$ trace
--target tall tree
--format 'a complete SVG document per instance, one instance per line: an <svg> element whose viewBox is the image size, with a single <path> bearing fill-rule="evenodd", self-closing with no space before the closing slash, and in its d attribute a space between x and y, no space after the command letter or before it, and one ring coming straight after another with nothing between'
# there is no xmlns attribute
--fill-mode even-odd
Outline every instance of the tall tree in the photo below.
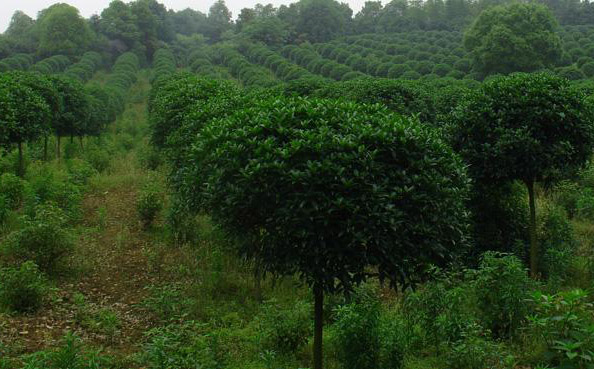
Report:
<svg viewBox="0 0 594 369"><path fill-rule="evenodd" d="M514 72L529 72L554 66L560 57L562 50L560 38L557 33L557 22L549 10L544 5L515 3L507 6L496 6L488 9L481 13L469 30L465 33L464 44L473 56L475 68L484 75L500 73L507 74Z"/></svg>
<svg viewBox="0 0 594 369"><path fill-rule="evenodd" d="M11 73L4 73L0 75L0 146L7 148L13 145L17 145L19 154L19 175L24 176L23 147L23 143L33 140L45 134L47 130L51 117L50 109L43 97L21 80L17 74Z"/></svg>
<svg viewBox="0 0 594 369"><path fill-rule="evenodd" d="M214 42L219 41L222 34L226 31L231 29L232 25L231 21L232 15L230 11L225 4L224 0L218 0L210 7L208 17L208 27L207 36Z"/></svg>
<svg viewBox="0 0 594 369"><path fill-rule="evenodd" d="M471 174L477 181L485 183L504 183L512 181L522 181L528 190L530 210L530 269L533 276L538 276L539 250L536 231L535 183L540 182L552 182L568 175L585 164L591 157L594 144L594 110L581 93L572 88L567 80L544 73L523 74L519 73L506 77L495 78L483 84L480 89L472 92L452 113L453 141L455 147L470 165Z"/></svg>
<svg viewBox="0 0 594 369"><path fill-rule="evenodd" d="M58 3L40 12L36 26L39 37L39 52L41 55L48 56L60 54L65 55L80 55L87 51L93 39L93 35L87 22L80 15L78 9L67 4Z"/></svg>
<svg viewBox="0 0 594 369"><path fill-rule="evenodd" d="M341 4L333 0L301 0L299 15L297 20L296 29L298 33L306 35L307 39L313 42L324 42L345 33L351 21L352 11L346 4Z"/></svg>
<svg viewBox="0 0 594 369"><path fill-rule="evenodd" d="M468 183L464 167L460 160L436 134L416 121L390 114L385 108L330 100L275 97L259 101L227 118L213 120L203 128L190 152L193 177L200 179L199 191L191 193L220 226L241 241L242 251L257 261L266 272L282 275L297 275L312 288L315 302L314 357L313 369L322 369L323 302L326 293L349 291L369 276L369 268L394 284L412 282L433 263L442 265L463 249L467 228L467 217L464 205Z"/></svg>
<svg viewBox="0 0 594 369"><path fill-rule="evenodd" d="M363 7L359 13L357 13L354 19L354 27L356 33L371 33L376 31L377 23L382 11L382 6L381 1L366 1Z"/></svg>

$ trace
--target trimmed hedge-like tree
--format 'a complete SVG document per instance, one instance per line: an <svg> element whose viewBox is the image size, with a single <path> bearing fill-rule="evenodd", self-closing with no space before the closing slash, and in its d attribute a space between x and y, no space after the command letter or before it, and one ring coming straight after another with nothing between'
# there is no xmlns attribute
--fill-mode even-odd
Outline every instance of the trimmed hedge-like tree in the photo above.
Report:
<svg viewBox="0 0 594 369"><path fill-rule="evenodd" d="M369 266L373 266L381 278L395 283L409 283L430 265L444 263L464 247L467 228L467 216L464 204L467 194L468 183L463 163L434 131L411 119L394 115L380 105L361 105L351 102L318 99L273 97L255 100L253 106L238 111L227 118L213 120L204 127L190 151L191 163L203 185L193 194L200 209L208 212L219 225L242 241L242 252L256 260L266 272L284 275L296 274L314 290L315 302L314 368L322 368L322 311L324 294L328 292L348 291L368 277Z"/></svg>
<svg viewBox="0 0 594 369"><path fill-rule="evenodd" d="M28 83L23 83L22 79L17 74L11 73L5 73L0 75L0 146L7 148L8 147L17 144L19 152L19 175L24 176L23 151L22 144L27 141L31 141L45 134L49 128L49 124L51 117L50 108L39 92L30 87Z"/></svg>
<svg viewBox="0 0 594 369"><path fill-rule="evenodd" d="M520 73L505 77L499 77L486 82L477 90L468 94L451 115L453 126L453 140L455 147L470 165L471 173L480 182L507 182L517 180L523 182L528 190L530 209L530 266L532 275L537 277L539 252L536 231L535 182L550 182L566 176L586 163L591 156L594 142L594 109L585 100L585 96L571 87L568 81L546 73L525 74Z"/></svg>

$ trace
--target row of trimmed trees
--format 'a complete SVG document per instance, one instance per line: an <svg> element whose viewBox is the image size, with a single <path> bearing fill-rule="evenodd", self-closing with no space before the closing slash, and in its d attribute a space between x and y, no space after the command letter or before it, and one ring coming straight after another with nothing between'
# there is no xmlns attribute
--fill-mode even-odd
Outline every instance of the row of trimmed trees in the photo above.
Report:
<svg viewBox="0 0 594 369"><path fill-rule="evenodd" d="M273 87L281 82L267 69L261 66L249 62L247 58L234 48L227 45L221 45L212 47L213 53L213 61L217 64L221 64L228 68L231 74L245 86L252 87Z"/></svg>
<svg viewBox="0 0 594 369"><path fill-rule="evenodd" d="M160 85L153 95L151 115L154 143L165 150L172 164L171 182L176 196L189 212L206 212L223 229L238 240L238 251L255 260L262 272L283 275L297 275L313 289L315 305L314 368L322 368L322 319L324 294L347 291L373 274L395 286L415 282L430 266L443 264L472 248L471 218L467 206L477 183L488 182L502 187L513 180L526 184L530 210L530 263L532 276L538 277L539 249L535 231L536 217L535 184L542 181L551 182L567 176L584 165L591 156L594 145L594 111L583 94L571 87L568 81L544 72L495 78L462 95L444 116L445 127L441 132L408 115L419 108L408 102L408 110L396 115L385 106L352 101L327 93L332 98L278 96L276 92L243 92L223 81L203 80L191 75L177 75ZM341 89L341 94L352 88L361 90L355 99L363 102L368 92L378 92L366 101L382 98L381 80L376 89L368 86L366 93L357 84ZM412 94L407 97L414 101L421 96Z"/></svg>
<svg viewBox="0 0 594 369"><path fill-rule="evenodd" d="M19 152L19 173L24 175L23 154L23 144L41 139L44 143L44 158L48 159L48 136L54 134L57 138L57 157L61 152L61 137L70 137L72 141L77 136L81 138L85 136L99 136L109 123L115 120L117 115L123 111L123 103L126 91L135 77L138 66L136 55L121 55L114 66L112 74L105 87L95 84L84 85L77 79L71 77L67 74L55 75L45 75L38 73L14 71L0 74L0 147L6 151L16 146Z"/></svg>
<svg viewBox="0 0 594 369"><path fill-rule="evenodd" d="M310 44L303 44L298 46L294 45L289 45L284 47L281 52L283 56L295 63L303 67L312 73L336 80L348 80L366 76L363 73L355 71L350 67L332 60L321 57Z"/></svg>
<svg viewBox="0 0 594 369"><path fill-rule="evenodd" d="M245 42L238 47L240 52L244 55L253 63L261 65L273 71L276 77L284 81L289 81L301 78L313 78L318 77L306 69L294 63L289 61L281 55L260 44Z"/></svg>

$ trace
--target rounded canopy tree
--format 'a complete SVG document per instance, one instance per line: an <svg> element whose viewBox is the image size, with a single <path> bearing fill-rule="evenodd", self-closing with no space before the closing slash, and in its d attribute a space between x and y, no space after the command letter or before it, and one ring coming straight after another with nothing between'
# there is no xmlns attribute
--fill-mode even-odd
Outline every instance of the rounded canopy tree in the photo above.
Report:
<svg viewBox="0 0 594 369"><path fill-rule="evenodd" d="M5 148L14 144L18 145L19 153L19 175L24 175L23 157L22 150L22 143L36 139L46 133L51 116L48 104L41 95L30 87L15 74L5 73L0 76L0 146Z"/></svg>
<svg viewBox="0 0 594 369"><path fill-rule="evenodd" d="M593 109L585 100L585 96L571 87L568 81L547 73L537 73L531 74L520 73L505 77L499 77L486 82L478 89L469 94L451 114L452 131L454 146L470 165L470 172L478 181L491 182L522 181L528 189L531 216L530 233L531 244L530 257L531 274L537 276L538 248L536 236L536 223L534 189L535 182L543 181L550 182L565 176L585 164L591 155L594 142Z"/></svg>
<svg viewBox="0 0 594 369"><path fill-rule="evenodd" d="M373 266L381 279L395 283L409 283L429 265L445 263L466 245L467 215L463 204L467 196L468 182L463 163L434 131L413 120L395 115L379 105L362 105L351 102L317 99L268 97L227 117L210 121L198 135L190 154L195 168L196 177L202 179L201 190L193 193L198 207L209 213L221 227L243 241L242 251L257 262L265 272L283 275L297 275L314 290L315 304L314 368L321 368L322 338L322 309L324 292L348 291L368 277L369 267Z"/></svg>
<svg viewBox="0 0 594 369"><path fill-rule="evenodd" d="M527 4L516 3L506 6L496 6L483 11L466 33L464 41L465 47L471 52L476 69L485 75L494 74L508 74L514 72L530 72L554 66L560 57L562 51L561 40L556 32L557 22L546 6L537 4Z"/></svg>

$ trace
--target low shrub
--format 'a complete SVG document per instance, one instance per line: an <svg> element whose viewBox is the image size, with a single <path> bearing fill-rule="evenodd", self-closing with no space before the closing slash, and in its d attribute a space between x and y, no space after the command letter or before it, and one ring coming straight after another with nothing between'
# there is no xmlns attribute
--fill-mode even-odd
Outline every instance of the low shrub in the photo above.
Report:
<svg viewBox="0 0 594 369"><path fill-rule="evenodd" d="M10 311L21 312L31 312L35 311L41 307L44 299L49 290L46 279L40 271L37 265L33 261L28 261L21 264L19 268L9 267L0 269L0 305Z"/></svg>
<svg viewBox="0 0 594 369"><path fill-rule="evenodd" d="M489 332L485 332L484 328L476 324L472 324L465 329L460 340L452 344L446 354L448 368L453 369L482 369L486 368L495 369L502 369L512 367L509 362L513 363L513 357L506 353L502 344L499 344L494 341L489 339Z"/></svg>
<svg viewBox="0 0 594 369"><path fill-rule="evenodd" d="M298 302L293 306L289 308L281 308L274 299L263 303L262 312L258 317L260 324L259 328L263 339L263 343L264 347L284 353L292 353L296 351L307 342L312 333L312 329L310 316L312 311L310 303Z"/></svg>
<svg viewBox="0 0 594 369"><path fill-rule="evenodd" d="M380 306L377 298L364 298L360 300L340 307L336 311L337 320L333 326L336 336L337 346L340 360L344 369L374 369L378 368L380 355L380 345L379 326Z"/></svg>
<svg viewBox="0 0 594 369"><path fill-rule="evenodd" d="M7 207L13 210L19 207L23 200L25 189L25 182L17 176L11 173L5 173L0 176L0 194L2 194L5 200Z"/></svg>
<svg viewBox="0 0 594 369"><path fill-rule="evenodd" d="M68 175L70 182L80 186L86 185L91 177L96 174L97 174L97 170L89 163L81 159L72 159L67 162Z"/></svg>
<svg viewBox="0 0 594 369"><path fill-rule="evenodd" d="M527 339L532 342L543 342L546 348L539 358L535 358L536 364L553 367L574 369L591 367L592 363L592 352L594 352L594 328L592 316L594 311L588 295L585 291L578 289L561 292L555 295L547 295L540 292L535 292L532 297L536 313L530 317L530 324L527 331Z"/></svg>
<svg viewBox="0 0 594 369"><path fill-rule="evenodd" d="M529 278L528 273L521 260L514 256L492 252L487 252L482 257L479 267L476 271L471 271L472 284L477 300L477 305L481 313L480 318L484 326L488 328L497 337L501 338L513 336L524 322L530 310L530 305L526 303L534 286L533 280Z"/></svg>
<svg viewBox="0 0 594 369"><path fill-rule="evenodd" d="M55 272L58 268L72 252L74 245L70 231L66 227L68 219L63 210L51 203L47 203L36 208L34 217L25 219L23 228L12 233L8 236L2 251L8 255L24 261L30 260L35 262L41 270L49 274Z"/></svg>
<svg viewBox="0 0 594 369"><path fill-rule="evenodd" d="M137 202L137 210L140 220L142 224L145 229L150 227L162 209L163 205L162 195L158 188L153 185L147 185L140 193Z"/></svg>
<svg viewBox="0 0 594 369"><path fill-rule="evenodd" d="M539 213L540 222L539 237L542 256L541 267L541 271L545 277L552 281L559 282L565 280L569 275L573 257L578 245L572 225L563 209L552 204L546 204Z"/></svg>

